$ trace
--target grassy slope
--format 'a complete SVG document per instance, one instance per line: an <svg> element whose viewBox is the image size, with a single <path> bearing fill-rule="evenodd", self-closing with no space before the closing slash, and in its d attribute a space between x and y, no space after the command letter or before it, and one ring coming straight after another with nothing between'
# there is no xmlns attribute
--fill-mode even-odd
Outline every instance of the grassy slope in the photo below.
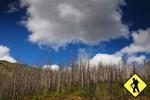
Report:
<svg viewBox="0 0 150 100"><path fill-rule="evenodd" d="M61 89L61 92L59 93L56 91L50 92L46 94L42 94L37 97L36 94L33 93L32 95L24 97L23 99L26 100L92 100L90 99L99 100L119 100L125 100L129 99L130 100L134 99L124 88L123 85L121 85L117 82L110 84L106 82L102 82L100 83L95 85L95 89L91 89L89 90L86 88L74 88L70 90L71 89ZM5 61L0 61L0 70L7 71L11 72L12 71L18 67L28 70L32 69L29 66L21 64L12 64ZM149 86L135 99L137 100L150 100L150 88Z"/></svg>
<svg viewBox="0 0 150 100"><path fill-rule="evenodd" d="M150 94L149 87L145 89L145 91L141 93L137 98L136 96L136 99L128 92L123 88L125 87L120 86L117 82L112 84L112 86L110 86L114 89L111 90L109 89L110 85L108 83L104 82L97 84L96 87L95 91L91 91L90 94L87 89L88 88L75 88L71 90L63 90L59 93L56 91L49 93L45 95L40 95L42 96L36 97L33 93L33 95L26 97L26 99L31 100L150 100Z"/></svg>
<svg viewBox="0 0 150 100"><path fill-rule="evenodd" d="M30 69L30 67L24 64L12 63L10 63L6 61L1 61L0 59L0 70L3 70L10 71L10 72L14 70L15 69L20 68L25 69L23 68L27 69Z"/></svg>

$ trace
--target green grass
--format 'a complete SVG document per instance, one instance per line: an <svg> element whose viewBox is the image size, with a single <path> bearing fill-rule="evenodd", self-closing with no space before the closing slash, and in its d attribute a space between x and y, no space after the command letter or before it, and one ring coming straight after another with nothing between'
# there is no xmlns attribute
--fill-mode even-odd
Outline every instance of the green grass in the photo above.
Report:
<svg viewBox="0 0 150 100"><path fill-rule="evenodd" d="M70 89L66 89L62 88L59 94L58 91L48 92L46 95L42 94L38 96L40 97L36 97L36 95L29 96L28 99L29 100L92 100L90 99L95 98L97 100L111 100L109 99L116 100L126 100L130 98L132 100L133 98L133 96L122 86L117 82L114 83L110 85L110 84L106 82L102 82L98 84L97 83L95 91L90 91L89 93L88 88L82 88L82 87ZM150 99L150 94L149 87L148 87L137 97L144 100L146 100L142 98L148 98Z"/></svg>

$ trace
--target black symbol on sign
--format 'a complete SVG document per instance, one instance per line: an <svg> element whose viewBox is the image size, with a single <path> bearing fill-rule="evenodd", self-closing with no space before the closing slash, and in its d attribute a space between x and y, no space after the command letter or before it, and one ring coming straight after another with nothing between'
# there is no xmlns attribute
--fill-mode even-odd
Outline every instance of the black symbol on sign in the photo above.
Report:
<svg viewBox="0 0 150 100"><path fill-rule="evenodd" d="M140 92L138 87L139 81L137 79L133 78L133 84L132 82L131 86L133 90L133 93L136 93L136 89L138 93Z"/></svg>

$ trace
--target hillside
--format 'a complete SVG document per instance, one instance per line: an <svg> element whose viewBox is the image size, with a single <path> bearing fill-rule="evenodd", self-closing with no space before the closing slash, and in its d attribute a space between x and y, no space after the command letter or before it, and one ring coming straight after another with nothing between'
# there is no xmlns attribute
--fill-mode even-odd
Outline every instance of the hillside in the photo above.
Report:
<svg viewBox="0 0 150 100"><path fill-rule="evenodd" d="M5 70L12 71L13 69L22 68L30 69L30 67L28 65L16 63L8 63L10 62L0 60L0 68L1 70Z"/></svg>
<svg viewBox="0 0 150 100"><path fill-rule="evenodd" d="M133 72L139 73L146 82L149 83L149 73L144 72L140 72L137 68L133 67L133 71L131 69L130 74L127 70L128 67L123 66L125 67L118 68L118 66L105 66L99 65L99 67L97 68L88 66L73 64L71 64L71 70L69 69L54 70L48 69L33 68L23 64L16 64L18 63L13 64L5 61L0 61L0 100L54 100L119 100L117 99L125 100L129 99L130 100L134 99L135 100L131 94L125 89L124 89L123 85L128 78L129 78L128 74L132 76ZM150 99L150 89L149 84L148 87L135 99L140 100L146 100ZM150 64L145 64L146 71L148 71L149 65Z"/></svg>

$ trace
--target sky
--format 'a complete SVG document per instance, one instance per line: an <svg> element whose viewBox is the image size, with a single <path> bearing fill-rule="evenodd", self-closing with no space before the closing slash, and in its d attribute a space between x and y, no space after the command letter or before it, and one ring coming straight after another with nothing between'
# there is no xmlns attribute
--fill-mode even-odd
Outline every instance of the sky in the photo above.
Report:
<svg viewBox="0 0 150 100"><path fill-rule="evenodd" d="M83 59L88 58L91 64L96 65L100 62L103 64L120 64L124 62L131 63L137 62L141 64L145 60L149 60L150 58L150 5L150 0L1 0L0 3L0 60L6 60L13 63L16 62L22 63L30 65L35 65L42 66L46 64L69 64L73 60L79 60L82 55Z"/></svg>

